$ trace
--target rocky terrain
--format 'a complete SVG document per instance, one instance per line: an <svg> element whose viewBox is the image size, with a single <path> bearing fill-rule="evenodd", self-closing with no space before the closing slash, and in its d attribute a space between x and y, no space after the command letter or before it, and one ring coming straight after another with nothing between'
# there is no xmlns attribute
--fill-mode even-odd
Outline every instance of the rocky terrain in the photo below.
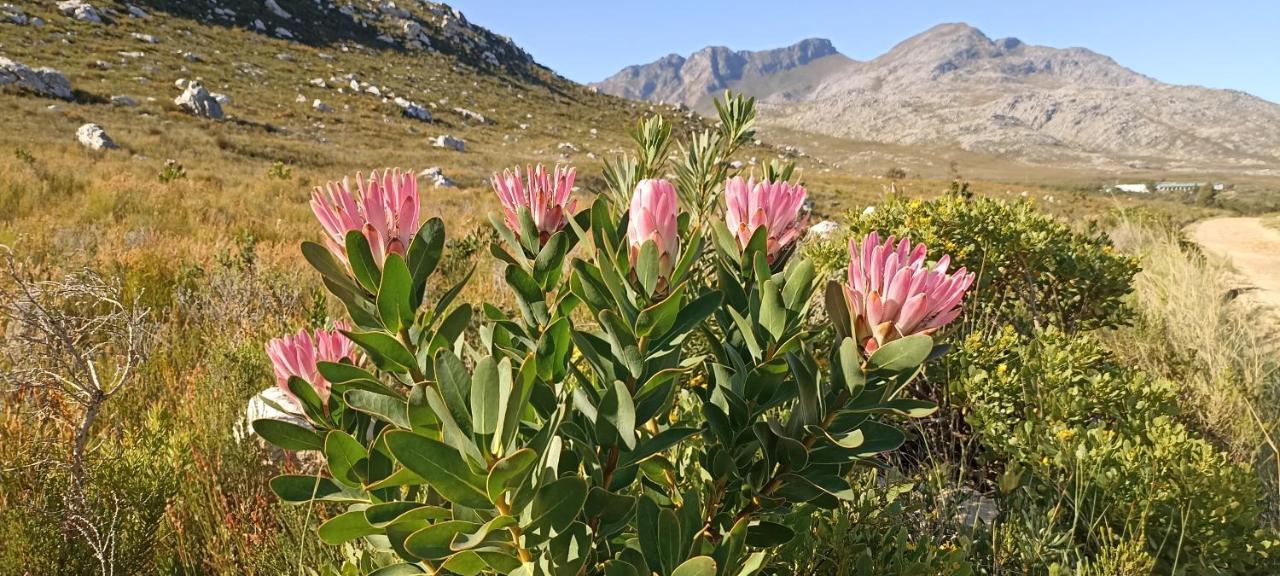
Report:
<svg viewBox="0 0 1280 576"><path fill-rule="evenodd" d="M698 106L707 95L729 86L757 96L765 103L763 118L768 124L860 141L910 146L947 144L969 151L1047 165L1070 165L1105 170L1233 170L1258 175L1280 175L1280 105L1237 91L1165 84L1122 66L1110 58L1083 48L1055 48L1025 44L1015 38L993 40L966 24L942 24L902 42L888 52L869 61L828 65L824 62L841 57L831 48L821 57L804 60L802 46L831 46L824 42L808 40L781 52L795 55L769 73L757 65L751 73L724 74L749 67L715 65L726 60L712 55L729 54L750 62L752 55L778 52L738 53L711 47L686 60L674 55L647 65L630 67L598 85L602 90L623 96Z"/></svg>
<svg viewBox="0 0 1280 576"><path fill-rule="evenodd" d="M806 98L819 81L857 63L837 52L829 40L813 38L804 40L788 47L762 51L735 51L723 46L707 47L687 57L671 54L650 64L630 66L611 77L594 85L604 92L631 99L682 104L706 112L713 109L712 100L726 90L747 92L763 100L798 100Z"/></svg>

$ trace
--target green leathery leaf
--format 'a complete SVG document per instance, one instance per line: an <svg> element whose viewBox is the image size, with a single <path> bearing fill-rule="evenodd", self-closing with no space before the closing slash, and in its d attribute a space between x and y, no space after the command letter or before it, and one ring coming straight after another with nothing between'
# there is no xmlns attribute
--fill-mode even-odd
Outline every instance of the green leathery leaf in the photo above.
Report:
<svg viewBox="0 0 1280 576"><path fill-rule="evenodd" d="M568 238L564 230L551 235L546 243L539 250L533 266L533 276L545 290L549 290L559 278L561 266L567 253Z"/></svg>
<svg viewBox="0 0 1280 576"><path fill-rule="evenodd" d="M253 430L262 438L273 445L286 450L323 450L324 437L313 429L281 420L269 419L258 419L251 423Z"/></svg>
<svg viewBox="0 0 1280 576"><path fill-rule="evenodd" d="M399 254L388 254L384 263L380 285L378 289L376 301L380 319L390 332L396 333L403 327L412 324L415 311L411 301L411 277L407 266Z"/></svg>
<svg viewBox="0 0 1280 576"><path fill-rule="evenodd" d="M317 530L317 534L322 541L331 545L337 545L347 541L382 532L379 528L372 526L367 520L363 510L353 510L338 515L322 523Z"/></svg>
<svg viewBox="0 0 1280 576"><path fill-rule="evenodd" d="M583 509L588 493L588 487L585 480L576 476L566 476L544 485L534 496L527 521L521 523L531 532L547 534L563 532L569 526Z"/></svg>
<svg viewBox="0 0 1280 576"><path fill-rule="evenodd" d="M352 435L340 430L331 430L325 437L324 453L330 470L335 480L352 487L360 487L367 476L366 470L368 454L362 445Z"/></svg>
<svg viewBox="0 0 1280 576"><path fill-rule="evenodd" d="M842 381L851 398L856 398L864 389L866 382L866 377L862 370L860 355L852 338L846 337L841 340L837 352L837 360L835 364Z"/></svg>
<svg viewBox="0 0 1280 576"><path fill-rule="evenodd" d="M752 547L765 548L770 548L784 544L792 540L795 535L794 531L785 525L774 522L763 520L749 526L747 533L747 545Z"/></svg>
<svg viewBox="0 0 1280 576"><path fill-rule="evenodd" d="M363 390L350 390L342 396L348 406L357 411L375 416L398 427L407 429L411 428L408 416L406 403L403 399Z"/></svg>
<svg viewBox="0 0 1280 576"><path fill-rule="evenodd" d="M436 268L441 258L445 241L445 228L442 219L433 217L421 226L410 243L406 256L406 261L412 281L412 298L414 303L421 303L428 278Z"/></svg>
<svg viewBox="0 0 1280 576"><path fill-rule="evenodd" d="M613 385L609 387L599 403L596 427L609 426L615 431L623 445L629 450L634 449L636 441L635 432L635 406L632 396L624 383L615 380Z"/></svg>
<svg viewBox="0 0 1280 576"><path fill-rule="evenodd" d="M470 403L473 420L474 433L487 435L495 432L500 418L499 401L501 394L510 394L510 360L504 357L501 369L507 372L506 379L500 378L499 365L492 356L485 356L478 361L471 377ZM506 383L507 390L503 391L500 387L500 379Z"/></svg>
<svg viewBox="0 0 1280 576"><path fill-rule="evenodd" d="M484 488L485 478L475 474L457 450L443 443L405 431L391 431L386 436L386 443L397 460L407 468L422 477L442 496L452 502L469 508L488 509L492 507Z"/></svg>
<svg viewBox="0 0 1280 576"><path fill-rule="evenodd" d="M660 336L666 333L676 322L683 298L684 285L674 290L663 300L640 311L636 321L636 334L641 337Z"/></svg>
<svg viewBox="0 0 1280 576"><path fill-rule="evenodd" d="M450 548L455 551L459 551L471 549L482 544L490 533L498 531L517 524L516 518L506 515L498 515L481 526L473 532L467 533L460 533L456 535L450 545Z"/></svg>
<svg viewBox="0 0 1280 576"><path fill-rule="evenodd" d="M898 373L913 371L919 367L929 355L933 348L932 338L923 334L914 334L886 343L875 350L867 360L867 372L880 371Z"/></svg>
<svg viewBox="0 0 1280 576"><path fill-rule="evenodd" d="M660 270L658 249L654 240L646 240L641 246L635 265L636 278L647 295L652 295L657 286Z"/></svg>
<svg viewBox="0 0 1280 576"><path fill-rule="evenodd" d="M378 263L374 261L370 245L361 231L353 230L347 233L345 239L345 246L348 260L353 273L357 280L364 289L372 294L376 293L381 281L381 273Z"/></svg>
<svg viewBox="0 0 1280 576"><path fill-rule="evenodd" d="M802 259L798 261L793 261L792 268L789 272L783 291L783 301L787 309L793 311L799 311L807 302L809 296L812 292L812 285L816 273L813 264L806 259Z"/></svg>
<svg viewBox="0 0 1280 576"><path fill-rule="evenodd" d="M669 508L661 508L658 515L657 535L660 564L663 568L663 573L672 574L682 558L681 550L683 546L682 537L682 532L678 517L675 511Z"/></svg>
<svg viewBox="0 0 1280 576"><path fill-rule="evenodd" d="M844 288L842 284L833 280L827 283L824 294L825 306L832 325L835 329L837 342L847 337L853 336L853 328Z"/></svg>
<svg viewBox="0 0 1280 576"><path fill-rule="evenodd" d="M708 556L697 556L687 560L678 566L675 570L671 572L671 576L715 576L717 571L717 564L714 559Z"/></svg>
<svg viewBox="0 0 1280 576"><path fill-rule="evenodd" d="M451 349L443 348L436 353L434 361L434 373L438 384L437 388L443 398L456 425L465 433L473 432L474 423L471 414L467 409L468 399L472 395L473 381L473 375L467 371L466 367Z"/></svg>
<svg viewBox="0 0 1280 576"><path fill-rule="evenodd" d="M522 448L498 461L491 467L486 482L486 491L491 501L497 502L503 493L520 485L532 470L538 459L537 453L529 448Z"/></svg>
<svg viewBox="0 0 1280 576"><path fill-rule="evenodd" d="M378 331L364 332L343 330L342 333L363 349L378 368L393 373L409 373L417 363L413 354L396 338L384 332Z"/></svg>
<svg viewBox="0 0 1280 576"><path fill-rule="evenodd" d="M762 283L760 288L761 298L759 317L760 324L771 337L774 342L780 341L785 331L787 318L787 311L783 304L780 292L776 283L772 280L767 280Z"/></svg>
<svg viewBox="0 0 1280 576"><path fill-rule="evenodd" d="M365 502L364 498L353 494L345 490L331 479L309 475L286 475L278 475L270 480L270 489L283 501L293 504L306 503L315 500L342 502Z"/></svg>
<svg viewBox="0 0 1280 576"><path fill-rule="evenodd" d="M457 520L448 520L429 525L410 534L404 541L404 549L417 558L432 560L449 557L454 553L450 545L458 535L473 532L479 528L479 523Z"/></svg>
<svg viewBox="0 0 1280 576"><path fill-rule="evenodd" d="M349 276L345 266L341 264L328 248L314 242L304 241L301 245L301 251L308 262L324 277L330 281L353 292L359 289Z"/></svg>
<svg viewBox="0 0 1280 576"><path fill-rule="evenodd" d="M624 453L620 459L618 467L623 468L638 463L675 445L687 438L697 433L700 429L689 427L676 427L663 430L651 438L639 443L633 451Z"/></svg>

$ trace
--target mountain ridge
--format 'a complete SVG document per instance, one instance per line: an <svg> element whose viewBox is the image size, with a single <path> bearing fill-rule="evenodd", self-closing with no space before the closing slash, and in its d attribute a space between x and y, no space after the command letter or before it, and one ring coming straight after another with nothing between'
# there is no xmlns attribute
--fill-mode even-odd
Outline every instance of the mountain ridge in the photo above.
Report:
<svg viewBox="0 0 1280 576"><path fill-rule="evenodd" d="M639 99L681 103L705 112L711 95L729 87L760 99L762 124L863 141L904 145L939 144L1036 163L1078 165L1107 169L1147 168L1170 169L1223 167L1280 175L1280 106L1242 91L1167 84L1123 66L1110 57L1083 47L1059 48L1029 44L1015 38L992 39L978 29L965 23L942 23L902 41L874 58L858 62L835 52L771 72L739 76L735 81L716 84L690 73L668 78ZM624 80L645 79L652 71L643 65L630 67L627 78L616 75L595 85L603 92L634 98L640 93ZM840 66L819 66L834 57L845 59Z"/></svg>

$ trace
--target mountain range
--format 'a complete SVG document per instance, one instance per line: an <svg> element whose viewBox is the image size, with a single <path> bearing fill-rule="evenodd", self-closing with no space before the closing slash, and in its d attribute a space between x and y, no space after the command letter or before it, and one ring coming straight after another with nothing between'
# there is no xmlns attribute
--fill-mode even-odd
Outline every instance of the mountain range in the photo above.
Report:
<svg viewBox="0 0 1280 576"><path fill-rule="evenodd" d="M829 40L807 39L786 48L752 52L709 46L687 57L672 54L649 64L630 66L594 85L602 91L627 98L682 104L707 113L713 99L727 88L754 96L761 102L761 124L861 141L912 146L946 146L1039 164L1073 165L1104 169L1204 170L1226 169L1264 175L1280 175L1280 106L1240 91L1167 84L1122 66L1109 57L1084 48L1057 48L1027 44L1015 38L992 39L966 23L941 24L899 43L883 55L863 62L841 55Z"/></svg>

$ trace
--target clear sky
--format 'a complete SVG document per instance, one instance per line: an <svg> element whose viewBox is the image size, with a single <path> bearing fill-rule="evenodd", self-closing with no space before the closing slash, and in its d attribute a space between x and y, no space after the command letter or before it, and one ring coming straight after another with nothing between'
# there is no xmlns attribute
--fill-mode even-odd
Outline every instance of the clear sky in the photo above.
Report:
<svg viewBox="0 0 1280 576"><path fill-rule="evenodd" d="M624 2L605 0L451 0L471 21L511 37L540 63L575 81L599 81L627 65L646 63L672 52L685 55L711 44L753 50L781 47L808 37L828 37L843 54L862 61L877 56L898 42L939 23L960 21L976 26L993 39L1012 36L1029 43L1058 47L1082 46L1109 56L1125 66L1165 82L1241 90L1280 103L1280 0L1146 1L1117 0L993 1L961 0L825 0L743 0L736 2L697 0L655 0Z"/></svg>

